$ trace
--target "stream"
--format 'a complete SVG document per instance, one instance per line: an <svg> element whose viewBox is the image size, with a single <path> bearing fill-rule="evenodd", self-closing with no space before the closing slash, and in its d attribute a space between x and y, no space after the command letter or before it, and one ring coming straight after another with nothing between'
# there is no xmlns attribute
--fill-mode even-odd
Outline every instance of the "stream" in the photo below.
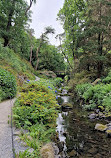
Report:
<svg viewBox="0 0 111 158"><path fill-rule="evenodd" d="M74 99L73 99L69 96L63 96L64 94L66 95L67 91L65 90L63 90L62 95L58 95L58 102L61 106L64 103L69 103L73 105L73 109L65 109L60 112L57 119L57 127L56 131L58 132L60 141L63 145L62 151L60 153L61 157L64 158L90 158L88 157L95 158L111 158L111 138L107 138L106 134L105 133L94 130L96 123L106 123L105 120L92 120L88 119L88 112L83 110L79 105L78 103L74 103Z"/></svg>

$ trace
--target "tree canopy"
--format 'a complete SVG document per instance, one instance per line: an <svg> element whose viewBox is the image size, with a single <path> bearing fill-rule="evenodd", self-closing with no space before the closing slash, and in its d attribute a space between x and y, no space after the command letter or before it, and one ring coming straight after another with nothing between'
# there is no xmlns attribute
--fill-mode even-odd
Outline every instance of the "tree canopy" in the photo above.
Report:
<svg viewBox="0 0 111 158"><path fill-rule="evenodd" d="M110 61L109 63L108 58L111 56L107 54L111 49L111 2L108 0L94 0L96 1L90 0L86 1L82 0L65 0L63 7L59 12L58 15L58 20L60 20L61 21L64 28L65 34L62 45L64 53L68 56L70 63L74 66L73 71L76 72L76 67L78 72L82 69L87 69L85 70L90 71L94 70L96 74L97 78L98 76L99 78L106 69L106 66L110 65Z"/></svg>

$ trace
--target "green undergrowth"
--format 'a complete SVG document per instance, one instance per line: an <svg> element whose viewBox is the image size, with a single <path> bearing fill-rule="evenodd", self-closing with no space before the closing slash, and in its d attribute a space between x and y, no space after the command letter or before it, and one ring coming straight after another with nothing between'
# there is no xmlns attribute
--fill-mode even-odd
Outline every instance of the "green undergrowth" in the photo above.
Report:
<svg viewBox="0 0 111 158"><path fill-rule="evenodd" d="M102 82L106 84L110 84L111 82L111 70L108 74L108 76L103 79Z"/></svg>
<svg viewBox="0 0 111 158"><path fill-rule="evenodd" d="M51 80L54 86L60 88L61 86L62 81L63 83L63 79L59 77L56 78L52 80Z"/></svg>
<svg viewBox="0 0 111 158"><path fill-rule="evenodd" d="M103 78L102 83L95 85L96 86L86 83L88 84L81 84L77 85L75 91L76 89L77 94L79 97L80 100L81 98L84 102L84 103L83 107L87 110L92 110L98 108L103 111L103 110L107 112L110 111L111 111L111 83L109 83L109 79L108 78L108 83L106 84L103 83L106 82L106 79L104 79Z"/></svg>
<svg viewBox="0 0 111 158"><path fill-rule="evenodd" d="M91 74L90 74L86 71L82 71L79 73L75 73L74 77L71 77L71 78L68 83L69 90L70 92L74 92L76 85L81 84L85 84L91 82L90 80L91 76Z"/></svg>
<svg viewBox="0 0 111 158"><path fill-rule="evenodd" d="M16 95L17 89L16 81L14 76L9 72L1 68L0 69L0 102L3 100L7 99L12 98Z"/></svg>
<svg viewBox="0 0 111 158"><path fill-rule="evenodd" d="M33 153L29 154L28 150L23 153L21 153L19 154L19 158L25 157L34 158L40 158L40 149L43 145L43 144L51 141L51 139L55 133L56 124L56 120L58 115L58 110L57 112L58 106L58 105L56 101L55 89L53 85L50 80L40 79L42 80L36 82L32 81L29 81L29 83L25 83L21 89L20 91L20 95L16 101L13 110L14 116L13 114L14 119L14 123L17 128L22 128L28 130L28 133L26 134L21 135L21 139L26 142L26 143L29 147L34 149Z"/></svg>
<svg viewBox="0 0 111 158"><path fill-rule="evenodd" d="M21 81L20 82L21 78L22 75L22 78L27 78L33 80L31 79L35 79L35 78L34 74L33 76L34 70L30 64L30 63L23 59L18 55L16 53L15 54L13 50L7 47L3 47L0 43L0 67L6 70L7 70L13 74L16 78L18 85Z"/></svg>

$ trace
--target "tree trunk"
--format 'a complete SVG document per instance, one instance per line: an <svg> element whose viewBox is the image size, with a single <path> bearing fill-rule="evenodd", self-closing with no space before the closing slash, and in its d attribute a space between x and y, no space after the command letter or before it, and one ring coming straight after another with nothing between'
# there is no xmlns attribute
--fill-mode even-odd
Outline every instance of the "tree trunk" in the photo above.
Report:
<svg viewBox="0 0 111 158"><path fill-rule="evenodd" d="M40 46L37 48L36 55L37 60L35 70L37 70L39 62L38 54L40 49Z"/></svg>
<svg viewBox="0 0 111 158"><path fill-rule="evenodd" d="M38 69L39 59L38 57L36 65L36 71Z"/></svg>
<svg viewBox="0 0 111 158"><path fill-rule="evenodd" d="M59 37L60 44L60 48L62 53L66 59L68 63L70 68L73 69L73 68L70 63L69 60L68 56L65 56L67 55L63 52L62 48L61 37Z"/></svg>
<svg viewBox="0 0 111 158"><path fill-rule="evenodd" d="M8 37L4 37L4 47L8 46L9 41Z"/></svg>
<svg viewBox="0 0 111 158"><path fill-rule="evenodd" d="M12 25L11 22L12 24L12 17L14 12L15 0L13 0L12 5L12 7L10 11L8 16L8 20L7 24L6 31L9 32ZM10 40L9 35L6 35L2 38L4 38L4 47L8 45L9 41Z"/></svg>
<svg viewBox="0 0 111 158"><path fill-rule="evenodd" d="M101 31L98 35L98 54L101 58L103 51L103 34ZM100 59L97 64L97 77L100 78L103 70L103 61ZM102 12L102 8L101 3L100 1L100 7L99 14L100 28L101 26L101 22Z"/></svg>
<svg viewBox="0 0 111 158"><path fill-rule="evenodd" d="M100 78L102 74L103 68L103 62L99 61L97 64L97 77Z"/></svg>
<svg viewBox="0 0 111 158"><path fill-rule="evenodd" d="M43 35L45 34L42 34L40 40L40 44L38 48L37 47L36 56L37 60L35 70L37 70L39 62L38 54L42 45L43 39Z"/></svg>
<svg viewBox="0 0 111 158"><path fill-rule="evenodd" d="M90 64L87 64L87 71L90 71Z"/></svg>
<svg viewBox="0 0 111 158"><path fill-rule="evenodd" d="M103 34L102 36L99 32L98 39L98 54L101 58L102 55L103 47ZM98 78L102 76L101 75L103 70L103 60L102 62L100 58L100 61L97 62L97 76Z"/></svg>
<svg viewBox="0 0 111 158"><path fill-rule="evenodd" d="M28 8L26 9L25 14L27 17L27 13L30 9L32 5L33 0L30 0L30 4Z"/></svg>
<svg viewBox="0 0 111 158"><path fill-rule="evenodd" d="M31 65L32 58L32 54L33 46L31 46L30 55L30 63Z"/></svg>

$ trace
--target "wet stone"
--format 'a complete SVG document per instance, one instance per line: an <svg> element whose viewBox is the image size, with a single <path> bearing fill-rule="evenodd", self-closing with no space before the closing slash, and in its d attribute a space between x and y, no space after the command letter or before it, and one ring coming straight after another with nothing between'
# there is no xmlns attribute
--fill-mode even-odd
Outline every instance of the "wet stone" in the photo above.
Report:
<svg viewBox="0 0 111 158"><path fill-rule="evenodd" d="M100 110L98 108L97 110L96 108L95 113L98 114Z"/></svg>
<svg viewBox="0 0 111 158"><path fill-rule="evenodd" d="M100 111L98 115L100 117L98 118L102 118L106 116L101 112Z"/></svg>
<svg viewBox="0 0 111 158"><path fill-rule="evenodd" d="M108 127L111 126L111 122L108 124L107 125Z"/></svg>
<svg viewBox="0 0 111 158"><path fill-rule="evenodd" d="M62 152L64 147L64 142L60 142L56 145L58 146L60 152Z"/></svg>
<svg viewBox="0 0 111 158"><path fill-rule="evenodd" d="M62 104L62 109L72 109L73 107L73 105L67 102L66 102Z"/></svg>
<svg viewBox="0 0 111 158"><path fill-rule="evenodd" d="M52 143L52 147L53 145L55 155L57 155L57 157L59 153L59 149L55 143Z"/></svg>
<svg viewBox="0 0 111 158"><path fill-rule="evenodd" d="M90 119L95 119L97 115L94 113L92 114L91 114L87 117Z"/></svg>

